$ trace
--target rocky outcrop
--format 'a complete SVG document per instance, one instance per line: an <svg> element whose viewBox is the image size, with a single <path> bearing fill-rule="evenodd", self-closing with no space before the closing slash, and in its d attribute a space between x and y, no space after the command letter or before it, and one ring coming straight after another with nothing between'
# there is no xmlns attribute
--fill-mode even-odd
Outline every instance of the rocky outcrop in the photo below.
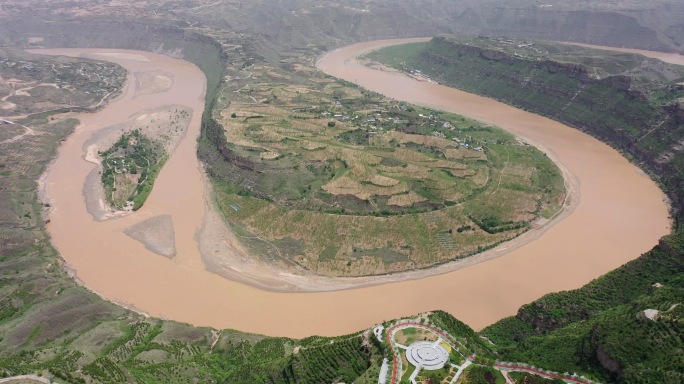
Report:
<svg viewBox="0 0 684 384"><path fill-rule="evenodd" d="M619 377L622 372L622 369L618 361L612 358L605 348L600 342L600 332L601 334L600 326L596 325L592 328L591 337L591 345L596 358L601 366L607 371L615 377Z"/></svg>

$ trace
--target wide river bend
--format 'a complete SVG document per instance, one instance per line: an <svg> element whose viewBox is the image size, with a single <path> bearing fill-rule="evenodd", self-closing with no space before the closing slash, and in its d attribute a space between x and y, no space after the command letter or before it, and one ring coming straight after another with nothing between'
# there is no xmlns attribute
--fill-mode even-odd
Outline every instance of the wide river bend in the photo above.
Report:
<svg viewBox="0 0 684 384"><path fill-rule="evenodd" d="M649 250L671 228L665 196L649 178L612 148L585 134L554 121L488 99L427 82L421 82L397 73L382 72L360 66L354 59L360 53L399 41L381 41L354 45L336 50L320 59L317 66L326 73L340 77L396 99L455 112L502 127L538 146L565 169L571 186L576 187L574 211L533 240L517 248L503 244L504 256L463 269L430 277L368 287L328 292L304 293L271 292L220 277L204 269L196 237L207 211L206 183L195 153L206 81L202 71L188 62L146 52L96 49L43 50L39 53L90 57L119 63L131 73L162 72L173 80L168 90L135 94L136 82L129 79L123 95L97 113L80 115L81 125L65 140L45 178L46 193L53 206L48 227L54 243L79 281L103 297L158 317L204 326L235 329L275 336L339 335L359 330L384 320L434 309L444 309L477 329L515 313L520 306L550 292L576 288ZM95 165L84 160L84 143L100 128L126 122L136 114L170 104L187 106L195 111L187 135L164 167L145 206L135 214L97 223L87 212L83 197L84 180ZM171 260L153 253L123 233L124 228L162 214L172 216L178 256Z"/></svg>

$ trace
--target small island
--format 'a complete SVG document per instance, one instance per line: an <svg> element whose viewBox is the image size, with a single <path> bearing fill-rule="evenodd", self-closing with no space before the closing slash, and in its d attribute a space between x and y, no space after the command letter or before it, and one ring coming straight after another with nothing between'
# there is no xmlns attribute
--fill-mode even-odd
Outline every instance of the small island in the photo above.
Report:
<svg viewBox="0 0 684 384"><path fill-rule="evenodd" d="M181 107L166 107L157 111L141 114L128 123L108 129L106 134L90 140L98 148L108 148L97 151L98 159L101 166L100 179L103 188L104 198L112 211L136 211L142 207L152 190L156 178L171 154L184 134L191 116L189 111Z"/></svg>

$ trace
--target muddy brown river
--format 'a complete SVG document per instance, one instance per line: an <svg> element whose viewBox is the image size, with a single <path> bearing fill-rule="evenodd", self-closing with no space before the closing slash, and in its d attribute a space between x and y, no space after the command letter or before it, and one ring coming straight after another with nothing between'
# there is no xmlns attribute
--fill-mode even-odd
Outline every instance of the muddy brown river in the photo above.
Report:
<svg viewBox="0 0 684 384"><path fill-rule="evenodd" d="M146 52L90 49L44 50L40 53L90 57L116 62L132 73L162 71L172 78L169 89L136 93L136 82L129 82L123 95L99 112L80 116L81 125L60 147L57 158L46 174L44 191L52 206L48 228L54 243L78 281L105 298L153 316L204 326L235 329L277 336L339 335L354 332L384 320L434 309L445 309L477 330L515 312L520 306L550 292L576 288L649 250L671 228L664 194L641 171L608 146L587 135L556 122L488 99L394 73L377 71L359 65L353 59L362 52L398 41L362 43L333 51L318 61L320 70L400 100L460 113L507 129L545 151L566 170L575 208L566 217L529 242L503 244L503 256L463 269L434 276L362 288L312 293L287 293L267 291L218 276L205 269L196 239L208 207L205 199L206 183L195 153L206 80L200 69L187 62ZM171 104L183 105L195 110L187 135L165 165L144 207L132 215L98 222L87 212L83 196L84 181L95 165L84 160L84 144L98 129L125 122L140 112ZM175 231L177 255L173 260L156 254L123 233L124 229L158 215L170 215Z"/></svg>

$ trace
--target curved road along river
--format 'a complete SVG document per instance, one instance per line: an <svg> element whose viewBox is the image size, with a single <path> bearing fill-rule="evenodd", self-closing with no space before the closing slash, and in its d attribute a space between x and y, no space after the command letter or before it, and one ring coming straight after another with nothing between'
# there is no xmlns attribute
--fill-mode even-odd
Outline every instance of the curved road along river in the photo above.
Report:
<svg viewBox="0 0 684 384"><path fill-rule="evenodd" d="M195 155L205 78L199 69L186 62L146 52L77 49L41 51L49 54L84 55L116 62L133 72L162 70L174 78L173 86L165 92L135 97L135 83L128 83L125 94L97 113L80 116L82 124L60 147L58 157L47 173L47 194L53 205L48 229L58 250L83 284L110 300L130 306L151 315L199 325L281 336L336 335L353 332L386 319L434 309L445 309L477 329L516 312L519 306L550 292L576 288L634 258L656 245L658 238L669 232L668 208L661 191L634 166L607 145L557 122L487 99L393 73L381 72L362 67L351 60L361 52L393 42L371 42L338 49L323 57L317 65L323 70L394 98L457 112L506 128L541 147L564 165L581 185L581 199L575 210L537 239L492 261L433 277L356 289L316 293L281 293L266 291L219 277L205 270L195 238L206 209L202 172ZM136 214L114 220L95 222L87 212L82 195L84 180L93 165L84 161L83 143L99 128L124 122L136 113L169 104L187 105L195 111L186 137L164 167L145 206ZM173 261L152 253L122 233L124 228L160 214L169 214L173 218L178 255Z"/></svg>

